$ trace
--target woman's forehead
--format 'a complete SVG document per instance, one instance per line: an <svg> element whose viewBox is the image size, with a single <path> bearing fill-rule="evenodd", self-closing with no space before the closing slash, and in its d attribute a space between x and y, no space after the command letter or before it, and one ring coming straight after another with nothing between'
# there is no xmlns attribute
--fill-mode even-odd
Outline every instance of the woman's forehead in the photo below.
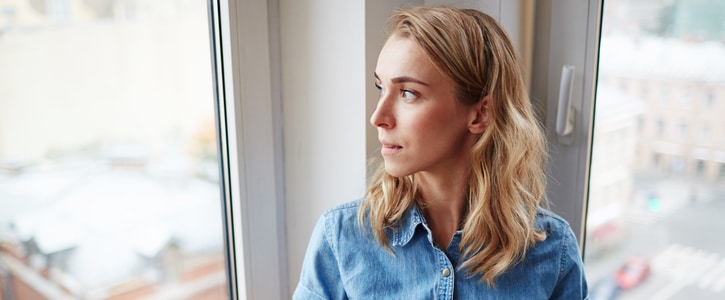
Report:
<svg viewBox="0 0 725 300"><path fill-rule="evenodd" d="M388 39L379 54L375 72L376 77L381 80L390 80L402 76L412 77L425 82L440 80L442 75L433 64L423 49L412 39L396 35L391 35Z"/></svg>

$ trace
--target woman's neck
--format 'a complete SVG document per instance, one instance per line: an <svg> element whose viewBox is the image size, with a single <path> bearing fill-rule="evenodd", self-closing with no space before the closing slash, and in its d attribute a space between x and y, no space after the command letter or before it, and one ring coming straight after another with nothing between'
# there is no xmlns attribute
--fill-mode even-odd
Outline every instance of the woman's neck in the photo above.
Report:
<svg viewBox="0 0 725 300"><path fill-rule="evenodd" d="M466 202L468 191L468 174L449 174L446 176L432 176L431 174L419 173L415 178L422 198L418 200L427 223L431 230L435 241L444 251L447 248L454 234L460 227L464 218L464 209Z"/></svg>

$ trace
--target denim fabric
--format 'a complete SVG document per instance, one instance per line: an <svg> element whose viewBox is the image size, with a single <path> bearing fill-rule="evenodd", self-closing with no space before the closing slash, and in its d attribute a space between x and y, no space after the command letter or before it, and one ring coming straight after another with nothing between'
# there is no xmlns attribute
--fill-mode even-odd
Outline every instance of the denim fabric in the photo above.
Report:
<svg viewBox="0 0 725 300"><path fill-rule="evenodd" d="M292 299L566 299L587 299L587 287L581 258L576 239L568 223L550 211L539 209L535 227L547 230L547 238L528 251L523 261L496 278L495 288L479 281L480 276L469 276L466 271L459 268L461 262L458 251L462 232L457 232L445 252L434 246L431 233L419 208L415 205L405 213L396 230L390 230L388 236L394 256L374 239L369 228L361 229L357 220L358 209L360 205L360 200L347 203L325 212L316 225L311 237L303 263L300 280Z"/></svg>

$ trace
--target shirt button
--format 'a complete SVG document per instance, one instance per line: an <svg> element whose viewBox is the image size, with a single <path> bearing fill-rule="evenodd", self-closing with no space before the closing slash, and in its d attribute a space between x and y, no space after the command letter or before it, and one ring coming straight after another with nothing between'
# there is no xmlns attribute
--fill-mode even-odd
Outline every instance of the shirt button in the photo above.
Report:
<svg viewBox="0 0 725 300"><path fill-rule="evenodd" d="M444 277L448 277L451 273L450 269L449 268L445 268L442 270L442 274Z"/></svg>

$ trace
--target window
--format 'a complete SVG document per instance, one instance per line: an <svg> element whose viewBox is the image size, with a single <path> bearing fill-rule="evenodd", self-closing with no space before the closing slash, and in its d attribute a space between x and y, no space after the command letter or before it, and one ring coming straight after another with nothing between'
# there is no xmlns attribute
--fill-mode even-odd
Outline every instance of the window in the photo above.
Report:
<svg viewBox="0 0 725 300"><path fill-rule="evenodd" d="M660 168L661 164L661 154L659 153L653 153L652 156L652 163L653 167L657 169Z"/></svg>
<svg viewBox="0 0 725 300"><path fill-rule="evenodd" d="M637 117L637 126L636 131L637 129L637 134L642 134L642 133L645 129L646 119L640 115L640 116Z"/></svg>
<svg viewBox="0 0 725 300"><path fill-rule="evenodd" d="M660 117L661 118L657 118L656 124L657 132L657 138L663 138L665 134L666 128L666 124L664 119Z"/></svg>
<svg viewBox="0 0 725 300"><path fill-rule="evenodd" d="M640 95L641 99L648 100L650 97L650 91L648 85L645 83L647 82L640 82Z"/></svg>
<svg viewBox="0 0 725 300"><path fill-rule="evenodd" d="M702 144L706 144L710 143L711 130L709 125L708 123L704 123L701 128L700 135L700 143Z"/></svg>
<svg viewBox="0 0 725 300"><path fill-rule="evenodd" d="M712 89L708 89L706 96L706 100L705 100L707 109L708 108L713 108L715 103L715 95Z"/></svg>
<svg viewBox="0 0 725 300"><path fill-rule="evenodd" d="M609 139L601 130L611 117L604 114L609 85L597 84L589 190L591 196L605 182L612 182L611 173L617 173L627 191L607 199L588 197L585 260L588 278L595 294L599 283L617 279L614 271L631 259L644 262L648 268L634 282L633 287L621 288L616 299L722 299L725 295L725 258L722 254L725 244L719 237L725 235L725 224L721 216L725 212L721 202L724 168L721 159L725 145L711 142L711 137L718 134L725 124L719 117L725 113L715 102L715 92L725 87L725 65L719 58L725 56L722 38L725 34L722 21L725 17L725 4L721 1L651 1L621 0L603 2L602 31L599 49L598 76L612 80L636 81L643 85L641 89L660 91L660 101L647 101L648 105L640 113L646 120L654 120L655 130L630 131L637 135L632 145L609 150L624 153L639 153L650 160L651 164L618 165L597 163L599 147L605 147L599 141ZM641 96L631 101L646 101ZM621 55L622 49L627 49L628 55Z"/></svg>
<svg viewBox="0 0 725 300"><path fill-rule="evenodd" d="M671 170L674 174L679 175L680 175L685 172L687 167L686 162L686 161L683 157L679 156L673 156L671 162Z"/></svg>
<svg viewBox="0 0 725 300"><path fill-rule="evenodd" d="M706 170L706 168L705 161L701 160L696 160L696 175L698 176L702 176L705 174Z"/></svg>
<svg viewBox="0 0 725 300"><path fill-rule="evenodd" d="M692 92L692 91L690 87L685 87L683 90L680 100L681 100L681 106L684 108L689 108L692 102L692 97L693 99Z"/></svg>
<svg viewBox="0 0 725 300"><path fill-rule="evenodd" d="M72 11L73 8L70 0L52 0L45 3L46 7L47 15L51 21L57 24L66 24L71 22L73 16ZM37 1L35 5L38 5Z"/></svg>
<svg viewBox="0 0 725 300"><path fill-rule="evenodd" d="M0 20L0 89L0 277L2 296L11 299L61 299L66 298L103 299L125 297L205 299L226 299L228 288L225 253L225 236L216 131L214 90L207 7L203 1L57 1L6 1L0 4L0 11L13 17Z"/></svg>
<svg viewBox="0 0 725 300"><path fill-rule="evenodd" d="M686 142L686 141L688 138L688 123L685 121L680 121L678 128L679 138L680 142Z"/></svg>
<svg viewBox="0 0 725 300"><path fill-rule="evenodd" d="M670 90L669 88L665 87L663 87L660 91L660 100L661 104L667 104L669 100L671 91Z"/></svg>

